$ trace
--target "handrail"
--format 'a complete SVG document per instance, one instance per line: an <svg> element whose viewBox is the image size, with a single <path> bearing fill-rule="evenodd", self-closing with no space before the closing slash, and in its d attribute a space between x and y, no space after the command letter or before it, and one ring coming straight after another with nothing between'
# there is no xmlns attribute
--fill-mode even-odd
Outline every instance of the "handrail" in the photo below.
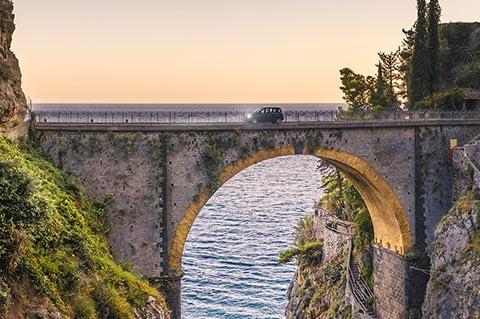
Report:
<svg viewBox="0 0 480 319"><path fill-rule="evenodd" d="M373 318L375 317L375 305L373 305L371 309L365 303L366 300L370 298L374 299L374 294L360 275L360 282L357 281L353 273L352 266L353 256L352 251L353 253L353 241L351 240L349 245L348 262L348 282L353 295L355 299L364 311Z"/></svg>
<svg viewBox="0 0 480 319"><path fill-rule="evenodd" d="M343 232L328 225L328 224L324 226L326 227L326 228L331 231L335 233L349 237L353 236L351 235L353 234Z"/></svg>
<svg viewBox="0 0 480 319"><path fill-rule="evenodd" d="M117 124L121 123L166 124L201 123L245 123L247 116L247 112L240 110L234 110L222 111L218 110L206 111L112 111L37 110L32 112L35 119L38 123L60 123L64 124L75 123L92 123ZM375 122L403 122L407 123L422 120L480 120L480 111L417 111L413 112L400 110L387 112L375 112L371 111L353 112L322 110L309 110L285 110L284 115L284 122L293 123L356 122L370 121Z"/></svg>

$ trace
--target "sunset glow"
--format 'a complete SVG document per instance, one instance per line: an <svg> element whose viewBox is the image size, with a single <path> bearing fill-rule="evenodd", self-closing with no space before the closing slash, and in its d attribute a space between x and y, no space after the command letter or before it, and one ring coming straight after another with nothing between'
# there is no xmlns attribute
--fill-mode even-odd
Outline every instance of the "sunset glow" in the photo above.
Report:
<svg viewBox="0 0 480 319"><path fill-rule="evenodd" d="M341 102L341 96L338 70L346 65L361 73L375 73L376 52L396 49L403 37L402 28L409 28L415 20L415 1L346 0L334 1L310 0L184 0L180 1L148 0L42 0L16 0L16 30L13 49L19 58L24 78L24 92L37 103L54 102L121 102L125 103L142 102L254 103L269 102ZM473 21L479 18L480 0L449 0L442 2L444 22L460 20Z"/></svg>

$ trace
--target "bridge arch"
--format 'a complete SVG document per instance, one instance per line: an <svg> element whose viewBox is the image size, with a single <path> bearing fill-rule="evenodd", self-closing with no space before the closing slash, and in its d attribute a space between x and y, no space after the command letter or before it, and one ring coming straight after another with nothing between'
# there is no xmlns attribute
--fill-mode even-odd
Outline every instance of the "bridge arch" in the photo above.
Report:
<svg viewBox="0 0 480 319"><path fill-rule="evenodd" d="M343 151L323 148L316 148L312 153L304 149L302 154L312 154L329 162L342 171L357 189L365 202L372 220L374 231L375 240L390 249L403 254L413 247L413 239L406 214L400 200L386 180L369 164L357 156ZM168 260L169 270L181 270L183 251L191 228L200 212L213 194L205 187L189 205L176 229L171 245ZM219 175L219 188L234 176L243 170L262 161L276 157L299 154L293 144L266 150L260 150L224 168Z"/></svg>

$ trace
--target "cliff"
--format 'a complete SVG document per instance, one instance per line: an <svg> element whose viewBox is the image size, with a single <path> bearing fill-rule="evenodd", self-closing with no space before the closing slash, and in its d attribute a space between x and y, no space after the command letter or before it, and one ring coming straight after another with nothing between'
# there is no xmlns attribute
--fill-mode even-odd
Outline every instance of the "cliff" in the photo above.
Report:
<svg viewBox="0 0 480 319"><path fill-rule="evenodd" d="M13 9L13 4L11 0L0 0L0 131L13 127L19 124L24 120L27 110L27 102L21 87L21 74L17 58L11 50L12 36L15 29Z"/></svg>
<svg viewBox="0 0 480 319"><path fill-rule="evenodd" d="M131 272L129 265L120 265L113 260L106 237L107 229L104 222L106 198L101 202L92 202L85 197L80 185L74 179L57 168L40 147L28 140L13 142L0 138L0 318L124 318L128 319L143 318L165 319L170 317L164 298L154 287Z"/></svg>
<svg viewBox="0 0 480 319"><path fill-rule="evenodd" d="M423 318L480 318L480 291L478 287L480 280L480 202L472 191L458 200L456 204L442 220L436 228L430 272L431 276L423 306Z"/></svg>
<svg viewBox="0 0 480 319"><path fill-rule="evenodd" d="M341 318L352 318L352 312L351 306L346 300L345 290L347 285L345 262L347 257L348 241L340 238L325 238L324 229L324 223L317 217L309 215L300 222L297 228L296 245L301 248L306 243L322 242L324 246L314 251L303 251L297 255L297 269L288 291L288 303L285 314L286 319Z"/></svg>

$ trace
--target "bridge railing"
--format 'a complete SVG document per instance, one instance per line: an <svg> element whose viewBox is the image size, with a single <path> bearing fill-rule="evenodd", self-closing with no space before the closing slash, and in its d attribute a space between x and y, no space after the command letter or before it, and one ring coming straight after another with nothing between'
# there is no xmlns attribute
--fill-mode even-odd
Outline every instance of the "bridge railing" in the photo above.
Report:
<svg viewBox="0 0 480 319"><path fill-rule="evenodd" d="M248 112L240 111L202 111L184 112L180 111L170 112L166 111L150 112L139 112L131 111L127 112L113 111L36 111L32 113L34 120L38 123L60 123L64 124L75 123L132 124L207 124L243 123L246 122ZM480 119L480 111L437 111L433 110L423 111L406 111L400 110L392 112L359 112L353 113L341 111L311 110L286 110L284 113L284 122L291 123L341 122L393 121L391 122L422 120L448 119L457 120Z"/></svg>

